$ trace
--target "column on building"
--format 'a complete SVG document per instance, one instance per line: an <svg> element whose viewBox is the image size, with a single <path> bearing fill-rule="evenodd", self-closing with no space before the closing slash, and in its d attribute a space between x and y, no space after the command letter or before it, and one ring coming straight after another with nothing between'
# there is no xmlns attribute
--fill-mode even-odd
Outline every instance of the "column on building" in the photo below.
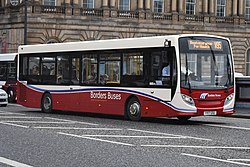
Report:
<svg viewBox="0 0 250 167"><path fill-rule="evenodd" d="M242 16L244 15L244 0L239 0L239 15Z"/></svg>
<svg viewBox="0 0 250 167"><path fill-rule="evenodd" d="M150 10L151 6L151 1L149 0L145 0L145 8L146 10Z"/></svg>
<svg viewBox="0 0 250 167"><path fill-rule="evenodd" d="M103 8L104 7L108 7L108 0L103 0L102 3Z"/></svg>
<svg viewBox="0 0 250 167"><path fill-rule="evenodd" d="M210 7L209 12L210 10L210 15L213 15L214 17L215 13L215 1L214 0L210 0Z"/></svg>
<svg viewBox="0 0 250 167"><path fill-rule="evenodd" d="M141 10L143 9L143 0L138 0L138 9Z"/></svg>
<svg viewBox="0 0 250 167"><path fill-rule="evenodd" d="M111 8L115 8L115 0L110 0L110 6Z"/></svg>
<svg viewBox="0 0 250 167"><path fill-rule="evenodd" d="M208 14L208 0L203 0L203 10L204 14Z"/></svg>
<svg viewBox="0 0 250 167"><path fill-rule="evenodd" d="M182 14L184 13L183 8L184 3L183 5L184 1L183 0L179 0L179 13L183 13Z"/></svg>
<svg viewBox="0 0 250 167"><path fill-rule="evenodd" d="M177 11L177 2L178 1L174 0L172 2L172 13L176 13Z"/></svg>
<svg viewBox="0 0 250 167"><path fill-rule="evenodd" d="M238 3L237 5L238 0L233 0L233 16L237 16L237 15L238 10L237 12Z"/></svg>

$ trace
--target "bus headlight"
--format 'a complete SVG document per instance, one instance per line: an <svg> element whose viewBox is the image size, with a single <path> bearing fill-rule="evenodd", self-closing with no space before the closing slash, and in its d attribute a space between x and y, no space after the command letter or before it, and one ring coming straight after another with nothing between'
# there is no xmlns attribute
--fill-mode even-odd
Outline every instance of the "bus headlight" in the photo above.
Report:
<svg viewBox="0 0 250 167"><path fill-rule="evenodd" d="M230 103L233 99L234 97L234 93L230 94L230 95L226 97L224 105L226 105Z"/></svg>
<svg viewBox="0 0 250 167"><path fill-rule="evenodd" d="M189 96L184 94L181 95L183 100L190 105L195 106L194 100Z"/></svg>

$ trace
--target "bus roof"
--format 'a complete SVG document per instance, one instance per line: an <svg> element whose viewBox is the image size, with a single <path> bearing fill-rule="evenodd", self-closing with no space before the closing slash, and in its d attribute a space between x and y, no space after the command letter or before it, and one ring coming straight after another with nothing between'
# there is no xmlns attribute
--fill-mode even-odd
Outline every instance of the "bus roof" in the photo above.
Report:
<svg viewBox="0 0 250 167"><path fill-rule="evenodd" d="M228 39L223 37L219 36L200 34L182 34L180 35L156 36L151 37L129 38L117 39L101 40L87 41L71 42L61 43L45 44L25 45L19 46L18 51L19 54L37 53L54 52L62 52L81 51L102 50L123 49L141 48L156 47L163 47L166 39L171 41L171 43L176 45L179 37L189 37L200 36L213 37L226 39Z"/></svg>
<svg viewBox="0 0 250 167"><path fill-rule="evenodd" d="M0 54L0 62L3 61L14 61L17 54L18 53L3 53L5 54Z"/></svg>

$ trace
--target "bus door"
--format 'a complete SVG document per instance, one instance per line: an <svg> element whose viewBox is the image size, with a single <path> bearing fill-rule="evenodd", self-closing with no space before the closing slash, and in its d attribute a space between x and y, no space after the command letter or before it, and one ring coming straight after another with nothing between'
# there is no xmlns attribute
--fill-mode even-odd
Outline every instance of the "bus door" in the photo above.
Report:
<svg viewBox="0 0 250 167"><path fill-rule="evenodd" d="M160 48L152 50L150 57L150 67L151 67L150 71L149 82L149 86L153 88L155 92L157 91L156 95L162 99L162 100L166 101L170 101L173 97L176 87L176 81L177 83L176 76L176 65L176 60L174 47L169 47L167 48Z"/></svg>

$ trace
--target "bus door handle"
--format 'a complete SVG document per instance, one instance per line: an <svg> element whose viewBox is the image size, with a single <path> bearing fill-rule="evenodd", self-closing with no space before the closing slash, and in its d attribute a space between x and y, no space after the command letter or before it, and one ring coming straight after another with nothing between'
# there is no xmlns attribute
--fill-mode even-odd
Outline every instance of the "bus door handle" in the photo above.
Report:
<svg viewBox="0 0 250 167"><path fill-rule="evenodd" d="M71 88L70 86L70 90L73 90L72 86Z"/></svg>
<svg viewBox="0 0 250 167"><path fill-rule="evenodd" d="M151 94L154 94L154 91L151 91Z"/></svg>

